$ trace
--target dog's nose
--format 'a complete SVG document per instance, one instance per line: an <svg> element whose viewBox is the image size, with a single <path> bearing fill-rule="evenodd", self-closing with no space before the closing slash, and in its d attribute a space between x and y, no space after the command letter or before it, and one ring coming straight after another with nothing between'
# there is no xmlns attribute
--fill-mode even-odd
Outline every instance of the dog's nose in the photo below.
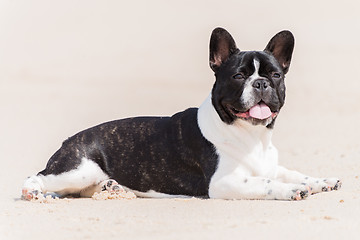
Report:
<svg viewBox="0 0 360 240"><path fill-rule="evenodd" d="M261 91L262 91L266 90L269 86L269 84L266 80L262 79L258 79L254 81L253 86L255 88Z"/></svg>

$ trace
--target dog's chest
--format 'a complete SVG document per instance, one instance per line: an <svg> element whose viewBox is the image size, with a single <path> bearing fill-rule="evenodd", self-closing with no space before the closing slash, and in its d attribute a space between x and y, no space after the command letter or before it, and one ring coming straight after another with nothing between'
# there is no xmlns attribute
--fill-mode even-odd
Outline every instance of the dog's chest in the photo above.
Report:
<svg viewBox="0 0 360 240"><path fill-rule="evenodd" d="M231 125L226 124L221 121L210 101L211 96L208 98L199 109L198 114L198 123L204 137L215 146L218 157L218 166L214 175L213 178L220 177L230 174L238 174L244 176L261 176L270 178L274 178L276 175L277 161L278 157L276 148L271 144L271 130L265 128L261 126L253 126L240 120Z"/></svg>
<svg viewBox="0 0 360 240"><path fill-rule="evenodd" d="M276 148L270 143L270 145L264 148L263 144L259 140L258 144L251 146L244 144L244 142L238 142L236 148L235 145L237 143L230 144L230 146L223 146L227 144L225 144L217 147L217 153L219 157L219 161L217 170L214 175L224 176L230 174L237 174L243 176L261 176L269 178L275 178L278 161L277 162L278 157Z"/></svg>

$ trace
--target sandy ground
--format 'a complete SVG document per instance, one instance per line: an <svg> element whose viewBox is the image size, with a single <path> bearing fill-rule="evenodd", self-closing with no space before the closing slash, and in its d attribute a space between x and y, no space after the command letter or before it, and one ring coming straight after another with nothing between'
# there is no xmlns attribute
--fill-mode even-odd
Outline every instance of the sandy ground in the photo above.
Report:
<svg viewBox="0 0 360 240"><path fill-rule="evenodd" d="M346 0L336 4L328 1L302 1L296 4L285 1L206 1L57 1L1 1L0 6L0 198L0 239L236 239L302 239L306 238L327 239L356 239L360 233L360 165L359 118L360 96L359 61L360 41L358 3ZM297 202L275 201L234 201L191 199L172 199L168 200L148 199L101 201L86 199L61 200L48 204L31 203L19 200L22 182L24 178L43 169L48 159L66 138L81 130L105 121L129 116L148 115L169 115L192 106L199 106L209 93L214 80L213 75L208 66L208 44L210 33L216 26L223 26L232 33L239 47L244 50L263 49L270 38L281 29L290 29L297 39L291 67L287 79L287 100L275 126L274 143L279 148L281 164L313 176L338 177L343 180L343 188L339 191L314 195L304 201Z"/></svg>

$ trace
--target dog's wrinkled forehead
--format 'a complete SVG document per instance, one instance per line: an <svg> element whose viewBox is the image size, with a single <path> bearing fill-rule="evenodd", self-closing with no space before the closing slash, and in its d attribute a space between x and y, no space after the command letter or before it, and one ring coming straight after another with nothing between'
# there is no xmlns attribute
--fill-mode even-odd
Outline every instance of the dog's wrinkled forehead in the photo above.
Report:
<svg viewBox="0 0 360 240"><path fill-rule="evenodd" d="M228 64L224 64L224 68L228 68L229 71L233 73L238 72L242 72L246 77L250 76L256 72L261 76L266 77L269 73L278 72L283 72L279 64L273 56L265 52L259 51L250 51L248 52L242 52L235 54L229 59Z"/></svg>

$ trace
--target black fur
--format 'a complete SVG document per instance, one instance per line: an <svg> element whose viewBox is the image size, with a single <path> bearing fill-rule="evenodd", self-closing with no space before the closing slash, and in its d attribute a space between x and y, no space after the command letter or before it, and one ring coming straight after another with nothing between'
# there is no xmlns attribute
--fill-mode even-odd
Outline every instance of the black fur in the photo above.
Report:
<svg viewBox="0 0 360 240"><path fill-rule="evenodd" d="M294 46L294 39L292 34L288 31L283 31L275 35L270 41L264 51L241 51L236 48L235 42L231 36L225 29L218 28L213 31L210 42L210 65L215 73L216 81L212 90L212 102L221 119L226 123L231 124L238 118L231 109L234 109L239 112L245 112L249 110L249 106L245 106L240 100L246 81L254 72L253 60L255 59L260 62L259 74L262 80L266 81L270 87L266 92L258 92L254 97L254 105L262 101L270 108L272 112L279 112L285 101L285 88L284 79L289 67ZM264 120L253 119L249 120L254 124L262 124ZM274 124L274 119L267 127L272 128ZM275 73L279 74L279 78L274 77ZM216 61L215 61L213 56L218 56Z"/></svg>
<svg viewBox="0 0 360 240"><path fill-rule="evenodd" d="M217 165L218 158L215 152L214 146L203 137L197 123L197 108L192 108L182 112L178 113L170 117L142 117L123 119L102 124L81 132L65 141L62 146L50 159L45 170L39 173L43 175L54 174L60 174L76 168L84 157L92 160L98 164L105 173L122 185L134 190L144 192L151 190L168 194L177 194L195 196L207 196L209 183Z"/></svg>

